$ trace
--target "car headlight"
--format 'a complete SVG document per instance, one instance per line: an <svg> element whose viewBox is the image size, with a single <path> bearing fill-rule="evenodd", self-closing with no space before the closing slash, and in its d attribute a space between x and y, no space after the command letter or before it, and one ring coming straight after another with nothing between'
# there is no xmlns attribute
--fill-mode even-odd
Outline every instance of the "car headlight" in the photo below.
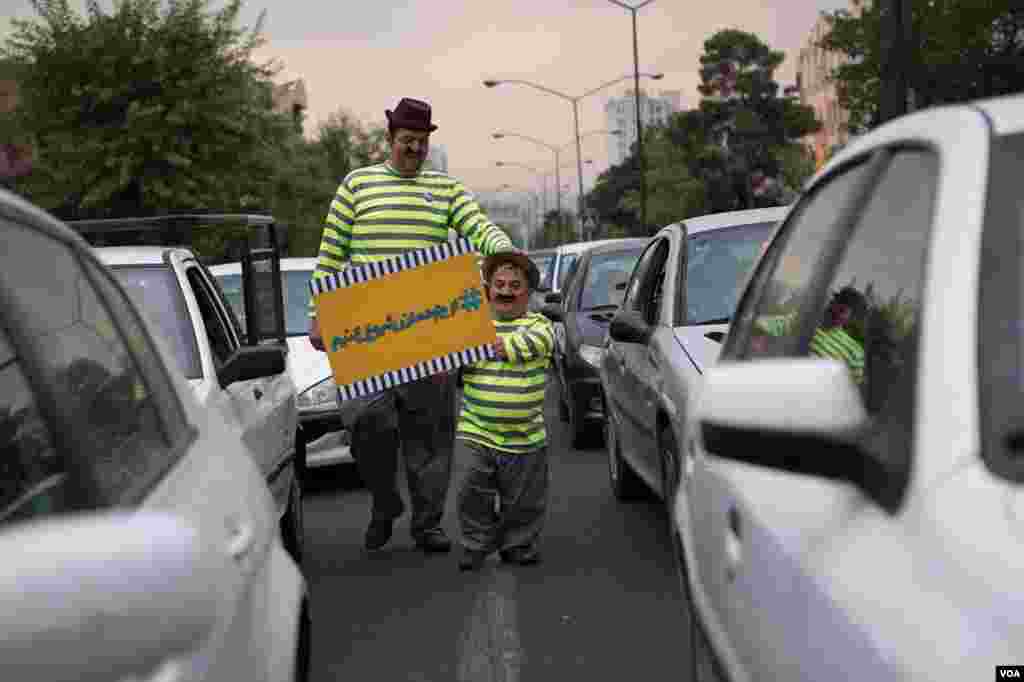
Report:
<svg viewBox="0 0 1024 682"><path fill-rule="evenodd" d="M601 365L601 361L604 353L604 349L600 347L585 344L580 346L579 354L584 361L595 369L599 369Z"/></svg>
<svg viewBox="0 0 1024 682"><path fill-rule="evenodd" d="M298 396L297 401L297 405L300 410L319 410L326 409L338 406L337 386L332 376L311 387Z"/></svg>

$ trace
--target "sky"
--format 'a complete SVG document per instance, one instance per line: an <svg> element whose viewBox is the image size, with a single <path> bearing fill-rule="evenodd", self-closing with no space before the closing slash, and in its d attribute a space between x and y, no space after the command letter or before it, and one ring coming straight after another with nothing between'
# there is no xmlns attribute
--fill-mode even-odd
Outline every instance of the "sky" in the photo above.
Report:
<svg viewBox="0 0 1024 682"><path fill-rule="evenodd" d="M446 147L450 172L479 194L506 183L539 191L541 180L527 169L495 166L497 160L553 171L553 153L519 138L492 139L492 132L504 131L532 137L565 149L561 182L576 184L572 106L568 101L521 85L482 86L484 78L527 80L573 97L634 71L631 13L607 0L370 0L246 0L241 22L253 26L262 10L266 12L263 34L267 42L256 55L277 60L285 67L279 79L304 78L308 93L307 129L311 131L332 112L343 108L369 124L384 124L384 112L405 95L430 101L437 129L430 142ZM787 57L776 77L782 86L795 82L795 61L820 12L846 6L846 0L720 0L709 2L655 0L637 13L640 72L665 74L659 82L641 78L641 88L655 94L661 90L682 90L684 108L698 103L699 61L704 41L720 29L735 28L753 33ZM604 109L608 96L622 96L631 85L630 79L579 101L580 134L607 129ZM583 138L583 158L594 162L584 167L585 187L609 164L604 134ZM10 17L32 18L30 0L0 0L0 40L8 34ZM100 0L108 8L112 0Z"/></svg>

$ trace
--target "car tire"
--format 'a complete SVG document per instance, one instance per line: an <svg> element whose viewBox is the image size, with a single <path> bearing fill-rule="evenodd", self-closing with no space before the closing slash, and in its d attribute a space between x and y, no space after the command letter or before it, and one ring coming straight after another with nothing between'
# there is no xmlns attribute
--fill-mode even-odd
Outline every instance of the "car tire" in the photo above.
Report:
<svg viewBox="0 0 1024 682"><path fill-rule="evenodd" d="M293 682L306 682L310 679L311 667L312 627L308 601L304 599L300 611L299 624L296 642L296 647Z"/></svg>
<svg viewBox="0 0 1024 682"><path fill-rule="evenodd" d="M297 473L293 477L292 486L289 497L287 510L281 520L281 536L284 547L301 569L303 564L304 546L303 499L302 490Z"/></svg>
<svg viewBox="0 0 1024 682"><path fill-rule="evenodd" d="M622 457L619 445L618 430L614 423L613 417L608 413L605 423L605 444L607 455L610 484L613 495L618 501L630 501L644 498L647 494L647 487L627 462Z"/></svg>

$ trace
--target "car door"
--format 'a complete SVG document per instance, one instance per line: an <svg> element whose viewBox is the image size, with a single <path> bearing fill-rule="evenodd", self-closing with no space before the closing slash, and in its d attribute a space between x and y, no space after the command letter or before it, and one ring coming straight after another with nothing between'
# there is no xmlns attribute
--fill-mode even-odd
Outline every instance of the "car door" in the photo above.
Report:
<svg viewBox="0 0 1024 682"><path fill-rule="evenodd" d="M724 659L733 663L741 679L821 680L838 667L853 678L902 680L906 671L888 661L887 645L864 623L864 604L909 597L913 584L898 585L913 537L903 537L897 511L881 509L848 484L737 463L700 452L688 484L695 578L704 608L703 619ZM913 436L917 346L921 327L925 273L937 188L939 157L933 149L916 147L879 150L825 179L806 198L776 239L743 301L721 361L744 362L772 356L797 357L822 354L817 334L831 324L824 321L835 293L848 288L859 293L866 305L842 329L863 351L863 366L851 358L850 373L858 382L872 426L857 441L867 453L885 463L894 483L909 475ZM876 570L881 556L892 556L891 585L863 577ZM777 337L761 343L766 320L792 320ZM824 444L814 457L837 456Z"/></svg>
<svg viewBox="0 0 1024 682"><path fill-rule="evenodd" d="M648 414L654 408L648 404L647 386L651 383L650 376L653 369L646 344L617 341L609 341L609 351L613 366L618 367L615 407L620 418L617 424L620 430L620 441L623 454L644 477L656 482L659 478L649 479L655 471L650 464L658 454L652 453L651 422L656 419L656 414ZM653 320L651 304L656 289L664 274L664 266L668 253L668 241L662 236L652 241L638 261L624 298L622 310L632 310L640 313L648 323Z"/></svg>
<svg viewBox="0 0 1024 682"><path fill-rule="evenodd" d="M263 565L273 536L272 509L267 490L251 461L235 448L198 443L205 437L181 399L188 389L183 381L176 387L141 318L110 275L81 245L61 241L33 226L0 220L8 248L0 256L0 415L17 416L19 427L3 431L14 438L0 442L5 466L15 461L22 474L12 479L4 476L4 498L0 503L0 533L19 521L58 519L73 512L140 508L169 510L199 530L201 537L221 538L221 547L234 563L228 581L218 585L217 623L207 639L187 652L167 652L151 673L158 679L265 679L263 659L252 655L255 599L263 589L257 569ZM87 660L90 652L76 652L70 639L65 650L52 652L56 658ZM110 602L104 608L137 610L145 605ZM39 580L52 580L49 566L43 561ZM117 538L110 538L112 566L116 565ZM74 609L90 602L60 604L60 608ZM80 618L86 622L96 614L83 611ZM154 613L152 621L156 627L162 614Z"/></svg>

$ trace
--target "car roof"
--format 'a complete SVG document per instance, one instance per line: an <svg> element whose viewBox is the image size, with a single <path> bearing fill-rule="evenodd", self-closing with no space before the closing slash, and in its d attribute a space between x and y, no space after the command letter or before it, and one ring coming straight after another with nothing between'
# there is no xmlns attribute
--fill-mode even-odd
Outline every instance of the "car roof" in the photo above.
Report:
<svg viewBox="0 0 1024 682"><path fill-rule="evenodd" d="M640 238L626 238L610 240L602 240L598 242L592 242L592 247L586 250L584 255L592 255L622 251L633 250L637 248L642 248L649 243L651 238L646 237Z"/></svg>
<svg viewBox="0 0 1024 682"><path fill-rule="evenodd" d="M735 226L769 222L779 222L784 218L790 207L786 206L722 212L684 219L679 223L685 223L688 235L705 231Z"/></svg>
<svg viewBox="0 0 1024 682"><path fill-rule="evenodd" d="M562 254L571 253L578 253L586 251L595 246L609 243L620 242L624 240L618 237L613 239L607 239L591 241L577 242L563 244L556 247L557 251Z"/></svg>
<svg viewBox="0 0 1024 682"><path fill-rule="evenodd" d="M530 251L526 254L529 256L547 255L554 254L557 249L555 248L544 248Z"/></svg>
<svg viewBox="0 0 1024 682"><path fill-rule="evenodd" d="M283 272L296 271L311 271L315 270L318 258L310 257L288 257L280 259L280 267ZM217 275L241 274L241 263L235 262L218 264L208 267L212 274Z"/></svg>

